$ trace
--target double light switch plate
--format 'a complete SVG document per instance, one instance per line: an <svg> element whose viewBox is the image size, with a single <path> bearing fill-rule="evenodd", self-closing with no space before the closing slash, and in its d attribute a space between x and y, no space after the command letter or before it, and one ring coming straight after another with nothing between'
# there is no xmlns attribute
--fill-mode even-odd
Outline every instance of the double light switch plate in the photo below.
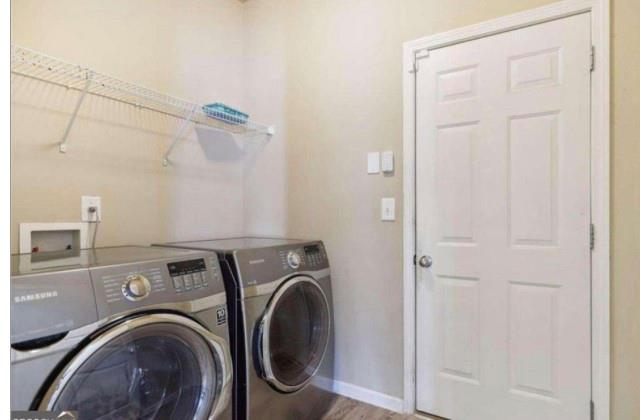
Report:
<svg viewBox="0 0 640 420"><path fill-rule="evenodd" d="M385 151L381 153L379 152L369 152L367 155L367 170L368 174L376 174L381 172L386 173L393 173L394 169L394 156L393 151Z"/></svg>

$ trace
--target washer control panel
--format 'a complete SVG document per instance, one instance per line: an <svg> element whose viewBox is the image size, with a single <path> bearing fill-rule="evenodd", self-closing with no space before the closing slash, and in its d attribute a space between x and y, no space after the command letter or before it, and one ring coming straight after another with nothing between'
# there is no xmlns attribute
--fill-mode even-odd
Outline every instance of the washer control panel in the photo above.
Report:
<svg viewBox="0 0 640 420"><path fill-rule="evenodd" d="M172 280L172 285L177 292L184 292L208 286L209 280L208 274L204 258L199 259L169 263L167 266ZM217 271L214 271L214 275L217 275Z"/></svg>
<svg viewBox="0 0 640 420"><path fill-rule="evenodd" d="M156 266L151 266L140 269L135 269L122 272L118 270L109 271L105 270L105 274L100 277L103 288L107 304L113 304L124 301L135 302L145 300L150 294L165 291L166 287L163 278L162 270Z"/></svg>
<svg viewBox="0 0 640 420"><path fill-rule="evenodd" d="M151 284L145 276L141 274L134 274L127 276L122 286L121 290L126 299L133 301L138 301L143 299L147 297L151 291Z"/></svg>
<svg viewBox="0 0 640 420"><path fill-rule="evenodd" d="M302 261L302 257L300 255L297 251L289 251L286 258L288 266L294 269L300 268L299 267Z"/></svg>
<svg viewBox="0 0 640 420"><path fill-rule="evenodd" d="M170 304L197 300L225 292L217 256L213 253L188 251L194 255L181 259L170 259L122 264L90 268L90 273L94 287L97 308L99 319L118 313L155 305Z"/></svg>

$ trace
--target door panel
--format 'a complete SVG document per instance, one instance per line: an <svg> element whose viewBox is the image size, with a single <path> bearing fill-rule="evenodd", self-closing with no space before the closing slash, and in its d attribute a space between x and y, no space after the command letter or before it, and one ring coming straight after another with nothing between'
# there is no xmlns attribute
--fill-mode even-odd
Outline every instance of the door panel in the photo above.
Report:
<svg viewBox="0 0 640 420"><path fill-rule="evenodd" d="M589 238L590 216L590 15L582 14L430 51L416 75L417 254L433 256L431 268L417 268L417 409L452 419L588 419L590 392L590 259Z"/></svg>

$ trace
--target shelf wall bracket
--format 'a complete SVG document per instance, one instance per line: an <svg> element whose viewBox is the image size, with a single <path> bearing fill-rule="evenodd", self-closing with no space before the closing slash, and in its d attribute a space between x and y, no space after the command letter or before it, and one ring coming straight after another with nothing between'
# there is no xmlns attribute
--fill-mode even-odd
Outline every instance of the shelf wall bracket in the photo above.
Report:
<svg viewBox="0 0 640 420"><path fill-rule="evenodd" d="M76 104L75 108L63 134L62 140L59 144L59 149L60 153L66 153L67 149L67 142L69 134L73 126L79 110L83 102L87 92L91 84L93 77L93 71L87 70L86 76L86 80L85 84Z"/></svg>
<svg viewBox="0 0 640 420"><path fill-rule="evenodd" d="M187 129L192 122L193 117L196 111L197 107L193 107L187 116L183 121L178 131L171 144L165 153L163 157L162 162L163 166L168 166L169 162L169 157L172 152L178 143L185 134Z"/></svg>

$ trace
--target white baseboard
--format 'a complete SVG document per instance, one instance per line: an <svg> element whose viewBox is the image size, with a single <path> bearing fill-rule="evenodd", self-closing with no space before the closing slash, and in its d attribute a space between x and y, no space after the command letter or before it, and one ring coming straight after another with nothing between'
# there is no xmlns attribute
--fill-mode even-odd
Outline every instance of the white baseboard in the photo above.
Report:
<svg viewBox="0 0 640 420"><path fill-rule="evenodd" d="M403 413L404 403L403 399L385 394L349 383L316 376L313 380L313 383L320 388L333 392L340 395L393 411L399 413Z"/></svg>

